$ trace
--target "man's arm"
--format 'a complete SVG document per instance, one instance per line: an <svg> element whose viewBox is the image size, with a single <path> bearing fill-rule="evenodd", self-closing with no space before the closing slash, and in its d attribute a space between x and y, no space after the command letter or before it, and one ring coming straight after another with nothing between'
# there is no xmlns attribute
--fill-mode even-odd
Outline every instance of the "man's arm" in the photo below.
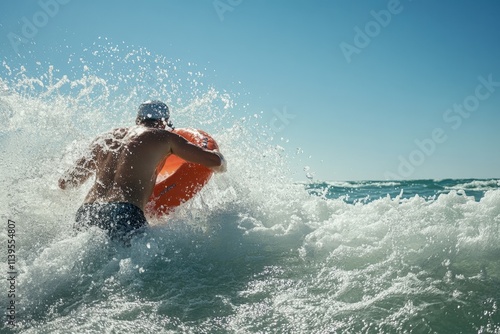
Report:
<svg viewBox="0 0 500 334"><path fill-rule="evenodd" d="M94 173L96 168L95 162L96 150L97 148L94 142L91 146L90 152L77 160L74 166L67 170L59 180L58 182L60 189L74 188L79 186L83 183Z"/></svg>
<svg viewBox="0 0 500 334"><path fill-rule="evenodd" d="M212 169L216 172L225 172L227 168L227 164L222 154L216 150L210 151L194 145L181 136L170 132L170 143L171 153L176 155L187 161L200 164Z"/></svg>

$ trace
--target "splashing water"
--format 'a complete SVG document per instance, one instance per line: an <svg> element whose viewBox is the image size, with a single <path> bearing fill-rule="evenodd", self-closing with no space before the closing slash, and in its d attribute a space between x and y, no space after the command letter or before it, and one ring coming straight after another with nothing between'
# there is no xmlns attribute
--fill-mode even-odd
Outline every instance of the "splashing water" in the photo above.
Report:
<svg viewBox="0 0 500 334"><path fill-rule="evenodd" d="M81 56L70 55L65 69L39 63L35 69L3 63L0 80L2 219L16 221L17 314L18 330L27 333L109 332L146 333L256 332L301 333L499 333L500 267L500 193L498 180L465 180L444 184L440 181L407 184L374 182L334 184L328 183L296 184L287 176L289 159L281 149L272 144L270 131L249 109L235 102L240 94L217 89L196 65L151 54L148 50L106 45L84 50ZM96 135L113 127L132 125L138 103L157 97L172 106L172 120L177 127L198 127L214 135L229 162L229 172L215 176L194 200L180 207L171 217L155 219L145 237L134 239L129 249L111 243L99 229L73 235L71 228L75 213L89 185L66 193L57 188L57 179ZM407 196L389 191L382 187L403 187ZM0 232L0 243L6 253L7 230ZM5 311L8 299L1 297L0 305ZM342 195L343 191L354 198L370 200L350 200ZM4 281L2 291L9 289Z"/></svg>

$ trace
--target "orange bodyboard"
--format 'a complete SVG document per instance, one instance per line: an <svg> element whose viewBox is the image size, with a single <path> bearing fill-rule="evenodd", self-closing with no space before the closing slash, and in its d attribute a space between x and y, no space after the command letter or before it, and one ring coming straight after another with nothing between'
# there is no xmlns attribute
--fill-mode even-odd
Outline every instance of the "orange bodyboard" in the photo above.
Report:
<svg viewBox="0 0 500 334"><path fill-rule="evenodd" d="M209 180L213 173L212 170L202 165L188 162L179 157L171 154L165 161L163 166L157 177L157 181L148 205L154 215L158 216L165 215L181 204L189 200L200 191ZM212 137L202 130L184 128L180 128L172 131L197 146L211 150L218 149L218 145Z"/></svg>

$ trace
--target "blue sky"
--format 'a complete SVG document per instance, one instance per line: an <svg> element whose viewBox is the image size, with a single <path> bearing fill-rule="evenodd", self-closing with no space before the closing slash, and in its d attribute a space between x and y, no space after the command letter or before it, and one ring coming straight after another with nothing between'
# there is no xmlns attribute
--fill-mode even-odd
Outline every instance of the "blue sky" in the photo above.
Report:
<svg viewBox="0 0 500 334"><path fill-rule="evenodd" d="M154 1L41 0L37 1L3 1L0 5L0 57L30 63L45 56L55 67L64 68L67 57L59 59L49 50L69 45L76 51L90 45L103 36L114 42L143 47L169 58L195 63L214 75L209 78L216 88L245 93L241 97L252 113L263 112L264 121L276 126L276 137L289 138L288 143L279 143L292 154L298 146L304 151L301 161L292 163L298 180L305 180L302 168L307 165L317 180L332 180L500 177L500 61L500 2L493 0L476 1L456 0L433 1L429 0L371 1L200 0ZM9 32L22 36L23 18L43 20L43 16L36 17L45 7L52 14L36 33L17 47L20 57L16 56ZM249 111L236 108L232 112L238 115Z"/></svg>

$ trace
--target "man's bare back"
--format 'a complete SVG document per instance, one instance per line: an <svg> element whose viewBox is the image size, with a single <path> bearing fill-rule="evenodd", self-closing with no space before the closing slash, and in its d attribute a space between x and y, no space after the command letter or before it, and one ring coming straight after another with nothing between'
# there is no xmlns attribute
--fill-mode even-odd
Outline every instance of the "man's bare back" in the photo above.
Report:
<svg viewBox="0 0 500 334"><path fill-rule="evenodd" d="M65 177L60 179L60 188L66 188L66 183L71 182L74 186L85 182L94 172L96 177L95 181L86 198L84 203L103 202L127 202L135 205L143 210L153 190L158 172L164 160L173 153L188 161L199 163L223 172L224 166L221 153L206 150L193 145L180 136L163 129L153 128L139 125L128 128L119 128L98 137L91 145L89 154L79 159L73 169L69 171Z"/></svg>

